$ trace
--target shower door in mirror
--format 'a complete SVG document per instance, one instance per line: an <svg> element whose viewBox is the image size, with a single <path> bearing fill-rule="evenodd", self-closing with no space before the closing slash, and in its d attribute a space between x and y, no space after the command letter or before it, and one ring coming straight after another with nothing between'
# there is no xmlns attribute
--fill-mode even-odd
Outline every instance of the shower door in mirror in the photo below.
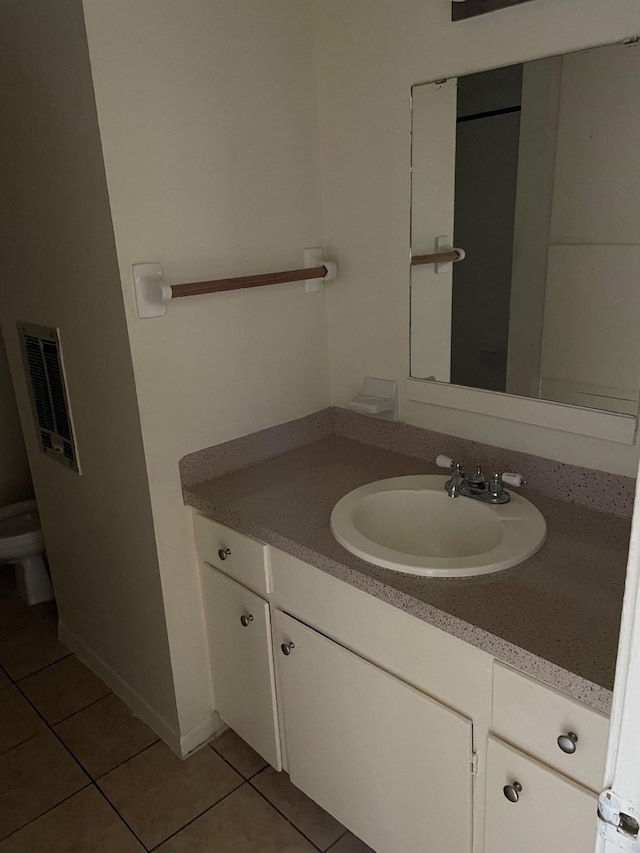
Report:
<svg viewBox="0 0 640 853"><path fill-rule="evenodd" d="M438 237L464 250L465 259L442 267L431 265L411 266L411 377L632 415L637 415L640 374L640 175L636 157L640 146L640 112L637 108L637 81L640 77L640 46L634 43L613 45L413 87L412 100L412 176L411 257L434 251Z"/></svg>

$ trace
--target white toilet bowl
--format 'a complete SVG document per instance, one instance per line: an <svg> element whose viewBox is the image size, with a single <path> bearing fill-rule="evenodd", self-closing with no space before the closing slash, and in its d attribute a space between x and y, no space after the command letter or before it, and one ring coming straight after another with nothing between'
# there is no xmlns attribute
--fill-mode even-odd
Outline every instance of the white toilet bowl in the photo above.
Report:
<svg viewBox="0 0 640 853"><path fill-rule="evenodd" d="M30 606L54 599L54 594L49 575L43 556L45 548L36 501L30 500L0 508L0 564L14 564L16 568L16 579L19 593Z"/></svg>

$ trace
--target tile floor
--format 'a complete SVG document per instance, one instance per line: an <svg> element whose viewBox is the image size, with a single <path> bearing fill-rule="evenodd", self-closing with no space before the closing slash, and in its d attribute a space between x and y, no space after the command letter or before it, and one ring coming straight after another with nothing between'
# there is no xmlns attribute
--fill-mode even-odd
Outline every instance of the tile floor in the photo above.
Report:
<svg viewBox="0 0 640 853"><path fill-rule="evenodd" d="M231 730L184 761L180 761L113 693L57 640L57 616L49 604L28 608L16 597L10 569L0 566L0 853L123 853L156 850L166 853L314 853L369 853L373 852L266 763Z"/></svg>

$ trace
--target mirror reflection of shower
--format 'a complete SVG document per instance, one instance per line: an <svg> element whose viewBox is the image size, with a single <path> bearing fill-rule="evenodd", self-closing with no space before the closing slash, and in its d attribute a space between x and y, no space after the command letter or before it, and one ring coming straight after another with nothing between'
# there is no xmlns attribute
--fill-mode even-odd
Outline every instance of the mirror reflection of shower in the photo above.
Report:
<svg viewBox="0 0 640 853"><path fill-rule="evenodd" d="M411 257L432 253L442 238L467 254L447 270L418 264L411 267L411 377L459 386L637 416L640 384L640 337L635 326L640 307L637 271L640 266L640 173L636 167L640 135L640 112L637 108L637 80L640 73L640 44L634 41L586 50L416 86L412 88Z"/></svg>
<svg viewBox="0 0 640 853"><path fill-rule="evenodd" d="M522 91L522 64L458 78L454 221L455 245L465 246L466 260L453 266L451 383L502 392L506 391L506 377L512 262Z"/></svg>

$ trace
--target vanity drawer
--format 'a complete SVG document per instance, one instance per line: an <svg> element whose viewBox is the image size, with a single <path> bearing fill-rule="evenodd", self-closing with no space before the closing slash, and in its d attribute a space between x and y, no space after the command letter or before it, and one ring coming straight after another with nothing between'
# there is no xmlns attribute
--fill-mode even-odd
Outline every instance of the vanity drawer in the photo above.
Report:
<svg viewBox="0 0 640 853"><path fill-rule="evenodd" d="M194 529L198 555L200 560L219 569L242 584L263 594L269 594L271 590L268 550L266 545L244 534L240 533L205 516L196 513L194 517Z"/></svg>
<svg viewBox="0 0 640 853"><path fill-rule="evenodd" d="M506 666L496 662L494 666L493 689L493 731L504 739L520 747L543 762L595 791L600 789L603 777L609 725L608 717ZM577 736L574 753L569 754L561 749L557 738L564 736L564 745L571 750L572 744L568 738L569 732Z"/></svg>

